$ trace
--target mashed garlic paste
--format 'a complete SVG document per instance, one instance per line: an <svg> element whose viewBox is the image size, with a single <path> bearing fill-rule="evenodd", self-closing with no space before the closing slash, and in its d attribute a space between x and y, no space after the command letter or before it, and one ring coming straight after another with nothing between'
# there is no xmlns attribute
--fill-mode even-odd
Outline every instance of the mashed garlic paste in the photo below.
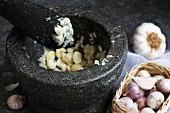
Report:
<svg viewBox="0 0 170 113"><path fill-rule="evenodd" d="M73 30L72 25L69 18L65 17L60 18L58 19L60 23L60 25L55 26L54 29L56 34L54 38L54 40L59 44L57 45L62 45L62 43L64 48L68 43L71 43L69 42L74 41L73 36Z"/></svg>

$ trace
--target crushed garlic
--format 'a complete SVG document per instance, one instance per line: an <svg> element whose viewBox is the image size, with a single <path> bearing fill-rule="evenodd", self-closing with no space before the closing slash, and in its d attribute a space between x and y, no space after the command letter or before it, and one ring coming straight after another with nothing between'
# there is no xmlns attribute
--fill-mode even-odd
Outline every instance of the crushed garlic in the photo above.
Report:
<svg viewBox="0 0 170 113"><path fill-rule="evenodd" d="M161 57L161 55L163 55L165 51L166 47L166 41L165 37L162 33L159 27L155 25L152 23L144 23L142 24L136 28L136 30L132 38L132 41L133 49L136 53L141 55L148 59L155 59Z"/></svg>
<svg viewBox="0 0 170 113"><path fill-rule="evenodd" d="M75 71L80 70L86 67L92 66L92 65L96 64L97 60L98 62L103 59L105 60L101 61L101 64L97 63L97 65L101 65L103 66L107 62L106 59L104 59L106 52L106 51L102 49L101 45L98 45L98 52L96 49L94 46L94 45L87 44L83 45L84 38L85 38L84 36L80 36L80 40L78 40L74 47L66 48L61 48L54 50L56 51L49 50L49 49L44 47L44 54L38 59L39 63L39 66L44 68L46 69L50 69L56 71L62 72L69 71ZM90 34L93 39L97 37L98 36L94 33L90 33ZM80 52L79 50L84 50ZM92 39L91 41L93 41Z"/></svg>
<svg viewBox="0 0 170 113"><path fill-rule="evenodd" d="M57 35L54 35L54 40L59 44L57 45L62 45L63 43L63 47L64 47L71 42L73 42L74 41L73 36L73 30L72 25L69 18L65 17L60 18L58 19L60 23L61 24L54 27L54 31L55 31Z"/></svg>

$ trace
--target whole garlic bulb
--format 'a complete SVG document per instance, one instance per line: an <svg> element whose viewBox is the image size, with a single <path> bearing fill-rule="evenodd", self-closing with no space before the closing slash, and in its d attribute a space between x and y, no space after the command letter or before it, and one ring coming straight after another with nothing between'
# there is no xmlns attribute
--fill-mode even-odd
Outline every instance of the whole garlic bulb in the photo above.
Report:
<svg viewBox="0 0 170 113"><path fill-rule="evenodd" d="M126 107L131 110L133 107L133 100L131 98L127 97L123 97L119 99L120 104L121 103Z"/></svg>
<svg viewBox="0 0 170 113"><path fill-rule="evenodd" d="M170 79L161 79L159 80L158 80L156 84L157 84L157 88L163 93L166 94L170 94Z"/></svg>
<svg viewBox="0 0 170 113"><path fill-rule="evenodd" d="M148 94L150 95L148 96L146 101L148 106L152 109L157 109L161 106L164 101L165 97L164 96L161 92L157 91L154 92L150 93L152 94Z"/></svg>
<svg viewBox="0 0 170 113"><path fill-rule="evenodd" d="M132 41L133 49L136 53L141 55L147 58L148 59L154 59L159 57L163 54L164 54L166 46L166 41L165 37L161 32L160 28L152 23L142 23L141 25L137 27L135 32L132 38Z"/></svg>

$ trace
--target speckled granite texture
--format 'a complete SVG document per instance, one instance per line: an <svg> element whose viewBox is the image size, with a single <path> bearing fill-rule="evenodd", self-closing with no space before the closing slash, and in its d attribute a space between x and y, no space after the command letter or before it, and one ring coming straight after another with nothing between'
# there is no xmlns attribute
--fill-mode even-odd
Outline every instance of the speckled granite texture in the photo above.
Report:
<svg viewBox="0 0 170 113"><path fill-rule="evenodd" d="M77 6L88 7L94 9L99 10L112 17L116 20L118 24L122 26L127 34L128 38L132 35L132 32L136 26L145 21L148 21L153 22L158 25L159 25L163 32L166 36L168 40L167 42L168 48L166 49L170 49L170 31L169 33L170 25L170 10L169 1L167 0L162 1L158 0L149 0L145 1L141 0L29 0L36 3L41 4L47 7L64 6L64 5L71 6ZM9 66L6 60L6 56L5 54L6 50L5 46L6 40L6 38L9 32L12 27L12 25L10 24L5 20L1 17L0 18L0 54L0 105L0 113L29 113L29 110L27 106L23 109L18 111L14 111L10 110L6 107L6 100L9 95L17 93L21 93L18 90L14 92L8 93L4 90L4 88L7 84L16 82L14 77L9 68Z"/></svg>

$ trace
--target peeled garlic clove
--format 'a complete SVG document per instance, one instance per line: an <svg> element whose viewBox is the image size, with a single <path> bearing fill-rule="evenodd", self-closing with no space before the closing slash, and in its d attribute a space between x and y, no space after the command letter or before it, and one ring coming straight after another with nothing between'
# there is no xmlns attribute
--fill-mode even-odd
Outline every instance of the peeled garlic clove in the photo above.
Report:
<svg viewBox="0 0 170 113"><path fill-rule="evenodd" d="M163 93L166 94L170 94L170 79L161 79L159 80L158 80L156 84L158 89L159 90Z"/></svg>
<svg viewBox="0 0 170 113"><path fill-rule="evenodd" d="M47 60L47 66L50 70L51 69L55 70L56 69L57 63L56 62L51 60Z"/></svg>
<svg viewBox="0 0 170 113"><path fill-rule="evenodd" d="M61 52L61 59L63 63L66 63L67 62L65 57L66 55L67 54L63 52L62 54Z"/></svg>
<svg viewBox="0 0 170 113"><path fill-rule="evenodd" d="M127 97L123 97L118 100L118 101L130 110L132 109L133 105L133 100L131 98Z"/></svg>
<svg viewBox="0 0 170 113"><path fill-rule="evenodd" d="M69 65L66 66L67 71L71 71L71 69Z"/></svg>
<svg viewBox="0 0 170 113"><path fill-rule="evenodd" d="M73 60L75 64L77 64L81 63L82 59L82 54L80 52L76 51L73 53Z"/></svg>
<svg viewBox="0 0 170 113"><path fill-rule="evenodd" d="M12 84L10 84L7 86L5 88L6 91L12 91L18 87L19 86L19 82Z"/></svg>
<svg viewBox="0 0 170 113"><path fill-rule="evenodd" d="M140 112L141 113L155 113L155 111L154 111L150 108L148 107L143 108Z"/></svg>
<svg viewBox="0 0 170 113"><path fill-rule="evenodd" d="M54 60L55 58L55 52L54 51L50 51L47 53L46 60Z"/></svg>
<svg viewBox="0 0 170 113"><path fill-rule="evenodd" d="M149 96L148 96L146 101L148 106L152 109L157 109L161 106L165 99L163 94L161 92L157 91L154 91L156 92L151 92L153 93L149 94Z"/></svg>
<svg viewBox="0 0 170 113"><path fill-rule="evenodd" d="M61 63L59 66L63 72L65 72L67 68L67 65L65 63Z"/></svg>
<svg viewBox="0 0 170 113"><path fill-rule="evenodd" d="M68 48L67 51L69 53L73 53L74 52L74 48Z"/></svg>
<svg viewBox="0 0 170 113"><path fill-rule="evenodd" d="M80 70L83 68L81 64L73 64L71 67L71 71L75 71Z"/></svg>
<svg viewBox="0 0 170 113"><path fill-rule="evenodd" d="M133 77L134 80L138 85L141 89L146 90L151 90L155 84L155 79L151 77L146 78L138 77Z"/></svg>
<svg viewBox="0 0 170 113"><path fill-rule="evenodd" d="M132 99L136 99L142 96L141 95L140 93L141 93L139 86L134 82L131 82L127 84L126 87L126 93L125 91L126 95L126 96L130 97Z"/></svg>
<svg viewBox="0 0 170 113"><path fill-rule="evenodd" d="M66 62L70 65L72 65L74 63L73 60L73 53L67 53L65 56Z"/></svg>
<svg viewBox="0 0 170 113"><path fill-rule="evenodd" d="M24 98L22 96L18 95L14 95L10 96L7 100L7 104L10 109L12 109L16 110L21 109L24 105Z"/></svg>
<svg viewBox="0 0 170 113"><path fill-rule="evenodd" d="M56 49L56 55L59 59L60 58L62 57L62 53L67 51L63 48L59 48L61 49Z"/></svg>
<svg viewBox="0 0 170 113"><path fill-rule="evenodd" d="M151 76L148 71L144 70L140 70L137 74L138 77L151 77Z"/></svg>

